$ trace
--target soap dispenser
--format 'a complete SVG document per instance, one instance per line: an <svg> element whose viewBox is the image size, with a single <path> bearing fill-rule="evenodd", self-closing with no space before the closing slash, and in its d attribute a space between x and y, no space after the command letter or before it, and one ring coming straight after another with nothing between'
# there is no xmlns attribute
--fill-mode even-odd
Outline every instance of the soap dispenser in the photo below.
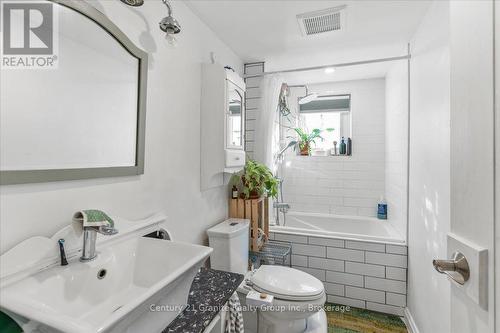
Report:
<svg viewBox="0 0 500 333"><path fill-rule="evenodd" d="M381 197L378 203L377 213L377 217L378 219L387 220L387 215L388 209L386 199L385 201L384 197Z"/></svg>

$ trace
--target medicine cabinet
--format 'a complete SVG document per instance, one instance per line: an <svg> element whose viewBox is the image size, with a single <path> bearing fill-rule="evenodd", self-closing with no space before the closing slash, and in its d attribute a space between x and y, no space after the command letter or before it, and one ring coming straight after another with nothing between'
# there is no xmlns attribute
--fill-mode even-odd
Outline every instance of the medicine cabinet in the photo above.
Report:
<svg viewBox="0 0 500 333"><path fill-rule="evenodd" d="M236 73L218 64L202 64L201 128L201 189L204 190L224 185L227 176L242 169L245 164L244 140L245 108L244 102L245 84L242 78Z"/></svg>

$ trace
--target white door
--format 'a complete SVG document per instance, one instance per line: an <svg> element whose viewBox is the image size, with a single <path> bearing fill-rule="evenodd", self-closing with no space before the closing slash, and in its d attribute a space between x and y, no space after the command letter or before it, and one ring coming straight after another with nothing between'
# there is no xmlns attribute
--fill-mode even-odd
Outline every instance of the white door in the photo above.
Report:
<svg viewBox="0 0 500 333"><path fill-rule="evenodd" d="M452 283L450 304L451 314L451 333L495 333L494 285L495 219L495 148L500 151L495 145L494 52L495 25L493 0L450 1L450 37L451 83L451 220L450 233L463 242L448 241L448 251L462 250L468 246L477 249L483 249L488 253L483 265L486 269L481 276L481 263L477 264L474 253L470 252L468 260L471 264L471 279L462 286ZM496 135L500 134L498 127Z"/></svg>

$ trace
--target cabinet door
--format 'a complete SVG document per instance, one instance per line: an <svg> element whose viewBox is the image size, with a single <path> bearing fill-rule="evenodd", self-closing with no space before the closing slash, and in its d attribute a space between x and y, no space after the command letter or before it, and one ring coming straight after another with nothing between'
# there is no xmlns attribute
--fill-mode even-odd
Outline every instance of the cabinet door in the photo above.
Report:
<svg viewBox="0 0 500 333"><path fill-rule="evenodd" d="M227 81L227 101L226 108L227 106L226 115L226 149L243 149L243 145L244 139L243 135L244 131L244 105L243 100L244 92L230 81Z"/></svg>

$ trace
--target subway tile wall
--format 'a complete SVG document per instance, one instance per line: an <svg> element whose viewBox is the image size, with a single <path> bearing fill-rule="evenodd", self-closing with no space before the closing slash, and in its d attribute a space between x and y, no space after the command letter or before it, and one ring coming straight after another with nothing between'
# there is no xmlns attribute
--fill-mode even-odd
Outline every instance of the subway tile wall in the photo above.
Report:
<svg viewBox="0 0 500 333"><path fill-rule="evenodd" d="M256 120L259 113L261 93L260 92L260 84L263 77L245 78L246 85L245 102L246 111L245 120L245 150L250 158L253 158L254 149L255 129ZM262 62L245 64L244 69L244 74L258 74L264 72L264 63Z"/></svg>
<svg viewBox="0 0 500 333"><path fill-rule="evenodd" d="M327 296L327 301L391 314L402 315L406 305L407 283L407 246L398 245L307 236L282 233L270 233L270 238L276 241L290 242L292 246L292 267L308 273L316 277L323 282Z"/></svg>
<svg viewBox="0 0 500 333"><path fill-rule="evenodd" d="M407 199L408 189L407 185L408 173L408 70L406 62L396 62L388 72L386 76L386 141L385 176L386 198L389 207L388 220L402 235L406 235L407 231Z"/></svg>
<svg viewBox="0 0 500 333"><path fill-rule="evenodd" d="M301 157L291 152L287 154L284 175L284 199L291 204L291 210L305 212L327 213L343 215L376 216L376 204L380 197L385 195L385 79L370 79L352 81L310 85L310 91L341 94L346 93L351 94L352 106L353 155L349 157ZM247 91L245 96L246 113L245 149L249 157L253 158L256 120L260 112L259 107L261 95L260 85L262 77L246 78ZM258 74L264 72L264 62L245 64L245 74Z"/></svg>
<svg viewBox="0 0 500 333"><path fill-rule="evenodd" d="M293 211L337 214L342 215L375 216L377 204L380 197L385 195L385 79L370 79L341 82L336 82L313 85L309 85L309 90L323 94L351 94L352 131L353 149L353 156L326 156L310 157L298 156L291 151L286 157L284 172L284 200L290 203Z"/></svg>

